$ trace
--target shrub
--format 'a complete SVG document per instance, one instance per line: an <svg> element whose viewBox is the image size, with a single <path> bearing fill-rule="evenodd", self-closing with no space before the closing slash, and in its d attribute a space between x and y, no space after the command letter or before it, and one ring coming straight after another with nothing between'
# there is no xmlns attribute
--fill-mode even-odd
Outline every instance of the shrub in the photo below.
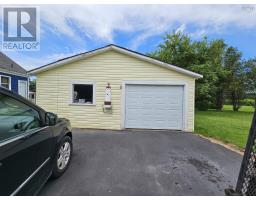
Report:
<svg viewBox="0 0 256 200"><path fill-rule="evenodd" d="M206 100L200 100L202 101L197 101L196 104L196 108L201 111L207 111L209 107L209 102Z"/></svg>
<svg viewBox="0 0 256 200"><path fill-rule="evenodd" d="M241 101L242 105L247 106L253 106L255 102L254 101L253 99L244 99L243 101L242 99L242 103Z"/></svg>

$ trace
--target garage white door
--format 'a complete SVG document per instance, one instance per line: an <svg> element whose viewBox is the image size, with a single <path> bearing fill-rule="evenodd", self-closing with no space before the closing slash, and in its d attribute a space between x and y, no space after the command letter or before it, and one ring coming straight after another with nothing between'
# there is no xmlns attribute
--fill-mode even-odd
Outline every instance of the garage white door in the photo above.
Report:
<svg viewBox="0 0 256 200"><path fill-rule="evenodd" d="M125 94L125 128L134 128L157 129L168 129L183 130L183 106L184 86L153 85L126 85Z"/></svg>

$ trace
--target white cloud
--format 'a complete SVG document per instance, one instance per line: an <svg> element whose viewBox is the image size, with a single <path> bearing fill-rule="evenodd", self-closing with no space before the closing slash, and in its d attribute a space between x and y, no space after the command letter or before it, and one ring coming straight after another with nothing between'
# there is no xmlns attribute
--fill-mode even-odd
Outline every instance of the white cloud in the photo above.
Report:
<svg viewBox="0 0 256 200"><path fill-rule="evenodd" d="M179 33L179 32L183 33L184 32L186 28L186 24L183 24L175 30L175 33Z"/></svg>
<svg viewBox="0 0 256 200"><path fill-rule="evenodd" d="M161 34L165 32L169 32L176 29L182 31L187 30L187 26L192 24L197 29L195 32L205 31L205 33L212 32L221 32L227 30L228 27L233 26L243 29L247 29L256 28L256 5L40 5L40 16L43 23L41 32L45 34L50 31L58 35L64 35L69 37L74 40L82 41L77 31L82 32L86 37L110 43L115 42L115 38L118 32L131 33L138 33L130 45L136 48L148 38L152 36ZM47 31L43 29L47 26Z"/></svg>
<svg viewBox="0 0 256 200"><path fill-rule="evenodd" d="M35 68L58 60L64 58L78 54L87 51L85 50L75 50L77 51L72 51L64 53L56 53L38 57L34 56L32 56L24 55L23 52L16 52L12 51L8 52L3 52L6 54L12 59L20 65L27 70L30 70Z"/></svg>
<svg viewBox="0 0 256 200"><path fill-rule="evenodd" d="M40 5L41 31L46 37L49 31L58 35L68 36L71 41L80 41L85 43L78 32L96 42L111 43L115 43L118 33L122 33L134 36L128 43L128 46L133 49L137 49L142 44L149 38L156 35L161 35L166 32L169 32L174 30L189 33L192 37L197 38L210 33L219 33L229 31L229 27L235 27L242 30L247 29L256 29L256 5L165 5ZM72 55L78 52L67 51L63 48L64 53L55 53L50 55L46 55L39 58L25 55L21 53L17 53L11 57L27 69L28 69L48 63L67 56ZM189 26L193 25L193 31L190 32ZM0 9L0 19L1 15L2 8Z"/></svg>
<svg viewBox="0 0 256 200"><path fill-rule="evenodd" d="M177 27L177 23L182 25L177 29L183 32L190 23L198 29L192 34L196 35L203 31L204 33L225 31L228 27L233 26L243 29L245 28L249 29L256 28L256 6L232 5L111 5L79 5L74 6L70 5L63 5L59 6L55 6L41 6L41 18L46 23L55 31L59 34L63 34L73 38L77 36L76 31L73 26L75 25L85 36L92 38L96 40L101 40L105 42L115 42L115 37L117 32L131 33L138 32L137 36L131 42L131 46L136 48L149 37L173 30Z"/></svg>
<svg viewBox="0 0 256 200"><path fill-rule="evenodd" d="M201 37L208 35L205 33L207 33L206 29L199 29L196 31L188 34L193 38L196 39L198 39L203 38Z"/></svg>

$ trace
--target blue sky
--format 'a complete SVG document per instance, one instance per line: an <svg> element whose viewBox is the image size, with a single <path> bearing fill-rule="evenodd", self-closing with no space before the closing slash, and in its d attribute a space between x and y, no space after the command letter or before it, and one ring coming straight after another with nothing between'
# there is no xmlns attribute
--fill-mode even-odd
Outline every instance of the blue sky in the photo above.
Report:
<svg viewBox="0 0 256 200"><path fill-rule="evenodd" d="M198 40L206 35L209 39L216 39L223 38L227 44L237 47L242 52L245 59L252 57L256 57L256 5L112 5L48 5L40 6L40 51L28 52L23 52L5 51L4 53L8 55L22 66L28 70L59 59L82 52L91 50L112 43L143 53L146 53L155 50L166 32L177 31L181 31L191 36L193 40Z"/></svg>

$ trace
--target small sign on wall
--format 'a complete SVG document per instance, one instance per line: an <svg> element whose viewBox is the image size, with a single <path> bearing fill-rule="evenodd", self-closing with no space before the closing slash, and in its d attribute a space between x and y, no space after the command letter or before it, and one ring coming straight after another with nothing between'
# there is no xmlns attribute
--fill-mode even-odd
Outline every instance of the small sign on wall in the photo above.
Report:
<svg viewBox="0 0 256 200"><path fill-rule="evenodd" d="M111 88L110 83L107 83L107 85L105 89L105 98L103 108L103 112L108 112L110 111L111 113L112 109L111 96Z"/></svg>

